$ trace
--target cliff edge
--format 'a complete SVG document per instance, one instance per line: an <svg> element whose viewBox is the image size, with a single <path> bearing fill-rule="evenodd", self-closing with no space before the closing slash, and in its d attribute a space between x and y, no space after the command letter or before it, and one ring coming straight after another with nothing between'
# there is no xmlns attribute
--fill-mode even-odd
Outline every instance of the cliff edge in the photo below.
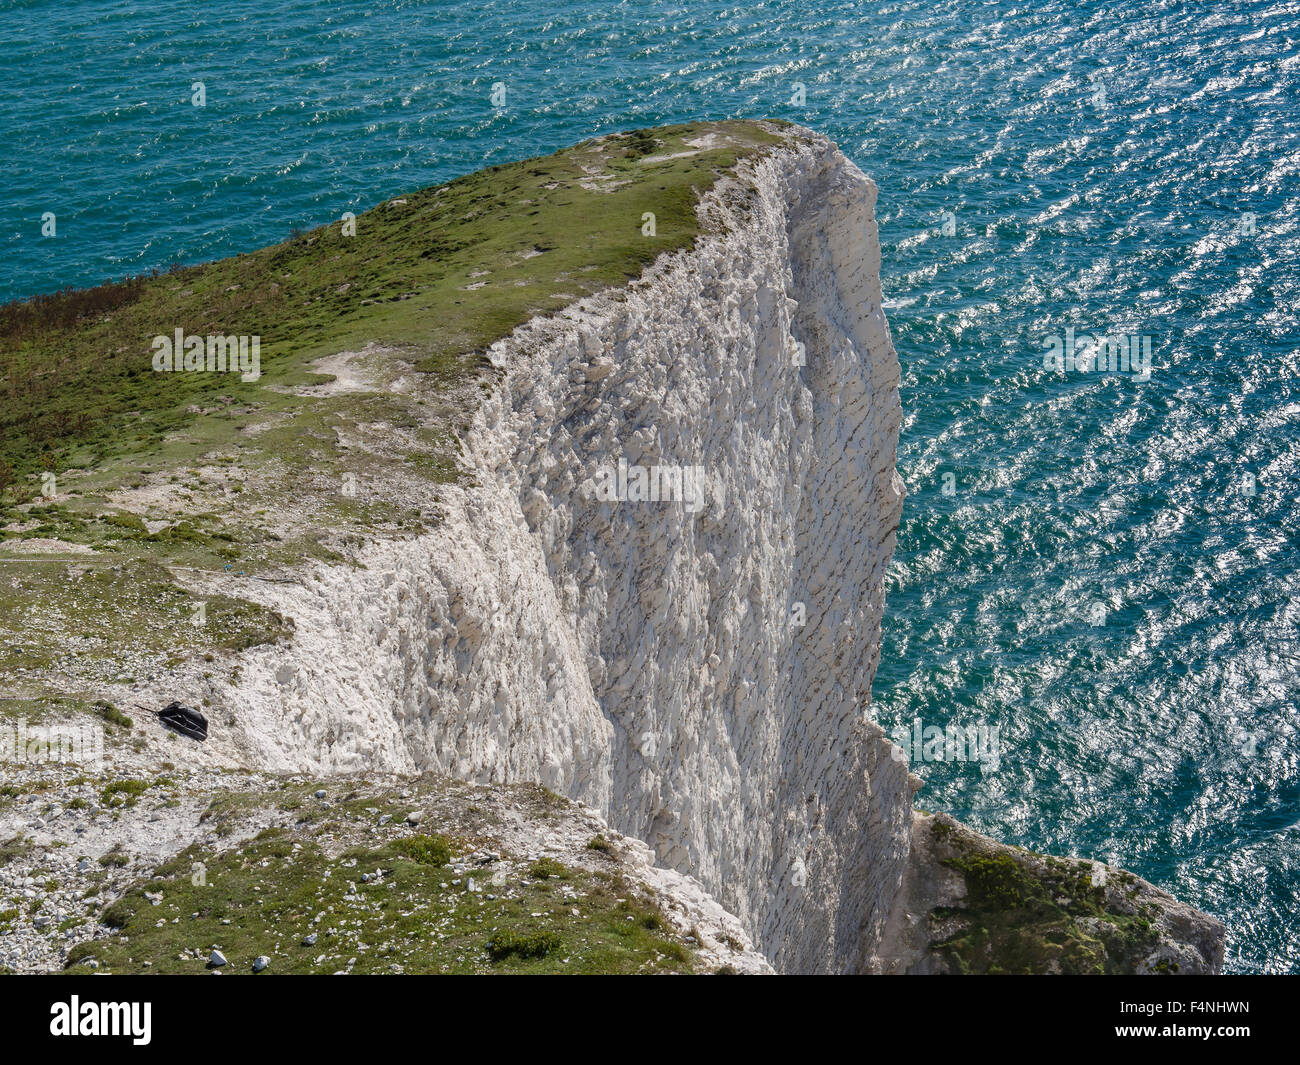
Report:
<svg viewBox="0 0 1300 1065"><path fill-rule="evenodd" d="M572 149L562 176L545 159L485 173L486 190L439 189L376 211L419 249L419 263L459 255L456 282L428 281L455 304L486 308L481 347L438 320L445 348L417 356L402 345L436 327L425 318L373 320L364 345L316 340L314 377L270 378L279 412L255 409L237 431L241 447L275 438L309 403L338 417L290 492L282 456L241 462L240 492L261 492L269 509L244 508L215 488L203 498L209 520L263 522L277 567L265 581L236 580L231 567L163 565L188 597L206 602L234 596L268 632L217 651L141 658L132 676L78 677L61 688L116 704L184 699L205 705L218 725L207 754L233 766L280 774L438 776L502 787L530 781L592 809L612 831L650 845L656 868L686 875L780 972L1097 971L1216 971L1222 959L1222 927L1135 879L1135 894L1076 883L1075 863L1029 857L912 810L916 780L869 714L888 568L904 496L894 457L901 418L898 365L882 305L874 185L823 136L780 123L721 123L601 138ZM456 221L618 207L616 231L659 240L667 223L681 232L625 284L585 284L607 268L595 250L582 265L580 233L508 247L488 269L483 245L416 227L409 213L438 210L457 194ZM103 491L116 525L156 537L195 508L158 480ZM275 546L329 507L330 523L312 557L275 555ZM691 193L689 215L653 198L673 176ZM424 299L413 260L390 304ZM312 481L311 462L338 464L345 491ZM505 304L532 285L547 293L523 312ZM1036 936L1060 949L1022 950L1030 911ZM313 299L351 299L330 280ZM358 497L376 506L361 523L349 508ZM279 286L301 273L275 258ZM60 670L45 665L35 680L49 688ZM309 241L293 261L316 262ZM396 500L407 518L379 513Z"/></svg>

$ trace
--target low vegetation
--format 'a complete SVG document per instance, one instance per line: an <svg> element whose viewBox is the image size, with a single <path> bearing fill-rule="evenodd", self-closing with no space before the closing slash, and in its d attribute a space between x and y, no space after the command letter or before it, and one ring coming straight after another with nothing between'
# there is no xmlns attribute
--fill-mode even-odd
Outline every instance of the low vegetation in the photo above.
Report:
<svg viewBox="0 0 1300 1065"><path fill-rule="evenodd" d="M727 121L601 137L547 157L498 166L386 201L356 217L352 236L337 218L250 254L0 306L0 674L19 678L13 695L36 701L52 694L93 705L105 682L165 671L190 656L237 650L290 636L293 622L253 604L240 587L255 579L285 580L309 558L344 564L370 538L419 532L438 522L437 487L460 478L458 436L494 379L486 347L530 319L637 277L659 254L689 246L698 235L697 199L743 156L777 140L773 126ZM190 336L259 336L261 377L246 382L237 372L155 372L152 340L179 330ZM200 598L186 591L192 572L219 583L223 593ZM337 389L339 365L320 360L356 356L350 379ZM191 621L202 604L207 620Z"/></svg>
<svg viewBox="0 0 1300 1065"><path fill-rule="evenodd" d="M959 826L935 820L932 833L942 863L963 875L967 894L961 906L935 909L930 915L931 929L940 933L930 946L944 958L951 971L959 973L1022 974L1116 974L1136 972L1159 940L1145 906L1136 900L1135 877L1124 872L1109 892L1093 882L1093 862L1041 856L1011 848L992 845Z"/></svg>
<svg viewBox="0 0 1300 1065"><path fill-rule="evenodd" d="M751 122L675 126L585 142L555 155L501 165L382 203L356 218L354 236L336 218L278 244L221 261L0 305L0 457L17 486L32 472L85 465L143 451L202 419L244 419L250 407L265 411L275 406L268 385L302 383L311 359L379 341L404 351L421 372L451 379L478 368L485 347L533 316L634 277L660 253L690 244L697 232L695 201L741 154L776 138ZM263 379L244 383L236 374L154 373L150 340L180 328L190 335L260 335ZM685 141L708 132L721 135L718 148L695 151ZM642 235L644 212L656 216L655 235Z"/></svg>
<svg viewBox="0 0 1300 1065"><path fill-rule="evenodd" d="M292 809L300 815L292 825L266 827L254 837L216 851L210 842L197 842L135 882L102 911L100 936L73 944L66 957L67 970L119 973L200 974L208 970L213 949L229 960L222 972L251 975L256 957L270 958L265 973L690 973L698 969L693 948L677 936L650 896L616 871L592 870L548 858L529 862L500 850L483 851L484 837L411 830L393 821L380 827L375 811L393 807L391 798L357 792L324 803L302 785L280 792L232 793L214 798L204 822L239 826L269 810ZM464 807L460 830L491 820ZM114 850L104 858L126 865L126 855ZM146 791L125 781L114 792Z"/></svg>

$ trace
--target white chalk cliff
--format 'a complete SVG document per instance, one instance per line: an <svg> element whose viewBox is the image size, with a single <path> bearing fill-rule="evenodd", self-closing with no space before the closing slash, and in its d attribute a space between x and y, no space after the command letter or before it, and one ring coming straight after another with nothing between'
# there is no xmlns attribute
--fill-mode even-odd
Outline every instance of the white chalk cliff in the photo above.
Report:
<svg viewBox="0 0 1300 1065"><path fill-rule="evenodd" d="M235 704L248 758L270 769L437 771L480 782L536 781L596 808L617 830L648 842L659 864L692 875L739 920L779 972L879 970L877 954L909 864L914 779L870 717L869 694L879 655L885 579L904 497L894 458L900 423L899 368L883 313L873 184L826 139L801 130L720 181L698 206L705 232L691 249L662 257L636 283L527 324L489 351L500 373L463 443L469 481L439 494L440 526L421 537L369 546L359 567L316 565L301 585L266 585L259 594L296 622L294 645L248 651ZM596 487L621 460L644 467L703 468L704 502L609 500Z"/></svg>

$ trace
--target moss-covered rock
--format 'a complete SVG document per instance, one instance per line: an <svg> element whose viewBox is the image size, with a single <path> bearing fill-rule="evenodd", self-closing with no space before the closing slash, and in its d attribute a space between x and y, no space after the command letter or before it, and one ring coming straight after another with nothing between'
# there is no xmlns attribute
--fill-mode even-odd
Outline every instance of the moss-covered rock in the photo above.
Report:
<svg viewBox="0 0 1300 1065"><path fill-rule="evenodd" d="M1224 928L1219 922L1185 905L1131 873L1089 860L1050 857L1002 844L969 830L948 816L915 814L913 852L902 888L902 898L881 953L893 961L890 971L967 974L1167 974L1215 972L1222 965Z"/></svg>

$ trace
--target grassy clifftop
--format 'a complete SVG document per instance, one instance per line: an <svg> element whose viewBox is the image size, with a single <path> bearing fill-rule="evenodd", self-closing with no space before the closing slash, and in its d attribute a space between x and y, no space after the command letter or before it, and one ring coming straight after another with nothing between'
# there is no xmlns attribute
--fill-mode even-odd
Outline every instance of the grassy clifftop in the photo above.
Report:
<svg viewBox="0 0 1300 1065"><path fill-rule="evenodd" d="M189 655L281 638L293 624L239 600L235 578L281 578L305 558L347 559L353 547L375 536L403 535L436 524L438 486L459 479L457 439L492 380L484 350L527 320L634 278L658 255L689 246L697 236L696 201L740 159L782 138L778 124L727 121L605 136L549 156L496 167L387 201L355 218L355 232L336 219L270 247L221 261L0 306L0 671L10 699L91 698L95 684L168 669L180 631ZM246 381L237 372L156 372L152 340L178 331L187 336L260 336L260 378ZM230 574L233 594L203 607L183 588L186 569Z"/></svg>
<svg viewBox="0 0 1300 1065"><path fill-rule="evenodd" d="M356 218L354 235L337 219L276 245L213 263L0 306L0 456L20 490L31 472L100 465L113 458L146 457L164 437L223 412L236 430L255 412L282 409L267 389L310 381L313 359L377 342L398 350L419 372L453 378L478 367L483 349L534 315L557 309L574 299L633 278L660 253L689 245L697 233L694 203L744 153L776 138L755 123L680 126L600 138L550 156L499 166L382 203ZM212 373L166 375L152 372L150 340L179 328L192 335L260 335L264 378L255 384ZM643 234L643 214L655 215L655 232Z"/></svg>
<svg viewBox="0 0 1300 1065"><path fill-rule="evenodd" d="M215 948L229 958L219 971L249 973L263 954L270 972L640 972L766 971L733 918L720 919L649 867L646 850L545 789L403 779L307 781L228 768L238 748L175 738L130 703L160 693L181 693L208 712L216 741L234 722L201 694L220 678L236 684L248 647L293 639L295 622L251 601L250 580L295 580L307 558L351 565L366 541L415 534L435 524L445 486L461 479L458 438L496 378L485 350L524 322L638 277L660 254L689 247L699 234L696 203L737 161L783 139L779 123L692 124L602 137L549 156L489 169L406 195L244 256L0 306L0 724L14 740L0 757L0 970L203 973ZM154 339L183 336L259 337L260 372L155 370ZM102 728L105 760L93 769L61 766L26 749L31 724Z"/></svg>

